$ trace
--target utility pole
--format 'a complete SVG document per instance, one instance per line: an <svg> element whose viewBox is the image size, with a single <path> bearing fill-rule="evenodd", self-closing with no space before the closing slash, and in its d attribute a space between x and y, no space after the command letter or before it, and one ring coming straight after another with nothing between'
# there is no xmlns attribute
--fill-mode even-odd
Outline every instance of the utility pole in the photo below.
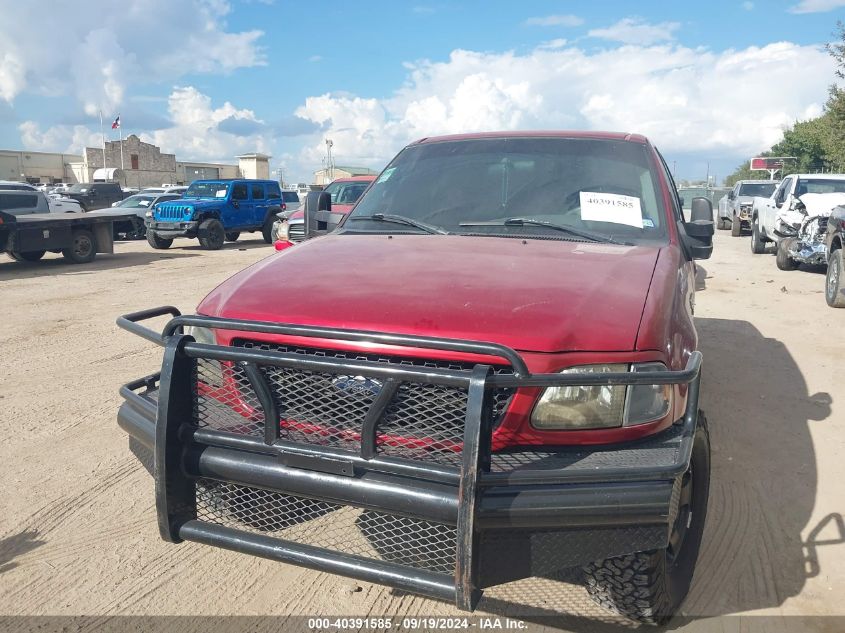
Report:
<svg viewBox="0 0 845 633"><path fill-rule="evenodd" d="M334 179L333 176L334 166L332 158L332 153L333 141L327 138L325 142L327 150L327 172L330 183Z"/></svg>

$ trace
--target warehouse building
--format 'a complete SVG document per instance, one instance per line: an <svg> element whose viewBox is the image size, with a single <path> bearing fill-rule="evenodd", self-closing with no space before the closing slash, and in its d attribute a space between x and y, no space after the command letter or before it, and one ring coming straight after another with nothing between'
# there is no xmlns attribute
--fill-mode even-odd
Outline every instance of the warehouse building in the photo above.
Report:
<svg viewBox="0 0 845 633"><path fill-rule="evenodd" d="M81 162L81 155L29 151L23 150L0 150L0 180L6 180L28 182L35 185L45 183L49 184L65 182L72 183L77 182L70 164Z"/></svg>
<svg viewBox="0 0 845 633"><path fill-rule="evenodd" d="M237 156L238 164L213 163L190 161L177 161L174 154L163 153L157 145L143 142L135 135L129 135L125 140L105 142L105 147L87 147L82 155L8 150L0 150L0 180L26 181L35 184L64 182L68 183L106 181L119 182L123 187L140 189L165 184L188 184L197 179L269 178L269 154L250 153Z"/></svg>
<svg viewBox="0 0 845 633"><path fill-rule="evenodd" d="M366 167L342 166L331 166L333 167L320 169L314 172L314 184L321 185L326 185L339 178L346 178L354 176L377 175L379 172Z"/></svg>

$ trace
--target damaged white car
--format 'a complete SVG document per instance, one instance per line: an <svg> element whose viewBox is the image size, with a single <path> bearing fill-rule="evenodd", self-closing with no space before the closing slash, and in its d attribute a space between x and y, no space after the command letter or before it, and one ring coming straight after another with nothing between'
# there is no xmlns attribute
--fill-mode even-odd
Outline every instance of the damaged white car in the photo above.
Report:
<svg viewBox="0 0 845 633"><path fill-rule="evenodd" d="M775 225L775 233L778 237L776 259L778 268L782 270L793 270L798 268L800 264L823 265L827 263L827 249L825 243L825 236L831 210L840 205L845 205L845 193L807 193L795 198L788 208L778 213Z"/></svg>

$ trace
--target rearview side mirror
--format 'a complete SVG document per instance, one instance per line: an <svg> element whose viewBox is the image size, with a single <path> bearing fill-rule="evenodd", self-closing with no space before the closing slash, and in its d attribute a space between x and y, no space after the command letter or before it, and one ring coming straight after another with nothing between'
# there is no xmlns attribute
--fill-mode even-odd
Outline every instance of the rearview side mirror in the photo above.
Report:
<svg viewBox="0 0 845 633"><path fill-rule="evenodd" d="M303 214L304 212L305 234L306 239L326 234L337 225L337 222L329 229L329 221L332 215L331 210L331 196L324 192L316 191L312 191L307 194L304 204Z"/></svg>
<svg viewBox="0 0 845 633"><path fill-rule="evenodd" d="M690 222L679 223L681 238L693 260L694 259L707 259L712 255L714 230L713 209L710 199L702 197L694 197L691 204Z"/></svg>

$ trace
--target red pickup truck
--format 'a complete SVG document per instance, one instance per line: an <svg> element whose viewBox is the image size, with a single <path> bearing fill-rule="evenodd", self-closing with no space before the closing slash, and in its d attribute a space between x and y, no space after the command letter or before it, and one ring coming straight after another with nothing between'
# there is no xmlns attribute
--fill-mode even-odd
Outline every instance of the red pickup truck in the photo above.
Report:
<svg viewBox="0 0 845 633"><path fill-rule="evenodd" d="M687 222L665 161L644 136L593 132L508 132L422 139L401 151L332 233L273 255L236 275L211 292L190 317L169 306L120 316L119 325L164 347L162 371L123 386L118 422L130 435L130 447L154 474L159 529L166 541L188 540L379 583L453 602L462 609L474 609L483 588L571 567L581 567L589 593L601 604L640 622L662 622L675 612L688 591L702 536L709 490L710 452L707 425L699 408L700 356L694 324L694 261L712 253L713 213L709 200L696 198ZM308 235L332 229L331 196L315 191L305 202ZM161 333L143 326L144 319L173 314Z"/></svg>

